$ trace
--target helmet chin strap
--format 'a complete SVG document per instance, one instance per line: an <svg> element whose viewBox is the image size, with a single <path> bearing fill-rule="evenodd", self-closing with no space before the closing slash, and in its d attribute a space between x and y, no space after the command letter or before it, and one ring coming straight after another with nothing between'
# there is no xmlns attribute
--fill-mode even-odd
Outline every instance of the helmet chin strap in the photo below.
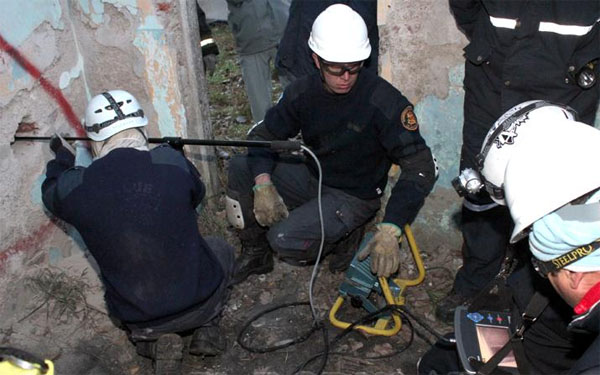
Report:
<svg viewBox="0 0 600 375"><path fill-rule="evenodd" d="M142 127L135 127L137 128L133 128L139 131L142 135L144 138L146 142L148 142L148 138L144 128Z"/></svg>

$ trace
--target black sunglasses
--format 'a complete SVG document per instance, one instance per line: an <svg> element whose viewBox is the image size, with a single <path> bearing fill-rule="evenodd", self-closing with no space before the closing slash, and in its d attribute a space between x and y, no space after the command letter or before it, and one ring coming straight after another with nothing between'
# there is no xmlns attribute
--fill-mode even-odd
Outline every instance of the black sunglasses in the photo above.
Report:
<svg viewBox="0 0 600 375"><path fill-rule="evenodd" d="M356 74L360 71L363 66L364 61L353 63L348 64L344 64L334 63L328 62L322 59L319 59L322 68L328 73L335 76L342 76L346 72L352 75Z"/></svg>

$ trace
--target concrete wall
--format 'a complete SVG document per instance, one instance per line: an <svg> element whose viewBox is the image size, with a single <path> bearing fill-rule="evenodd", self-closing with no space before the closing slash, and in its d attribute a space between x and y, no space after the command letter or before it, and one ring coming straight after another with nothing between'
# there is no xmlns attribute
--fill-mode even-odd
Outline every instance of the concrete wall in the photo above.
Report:
<svg viewBox="0 0 600 375"><path fill-rule="evenodd" d="M0 212L0 281L6 281L10 275L35 264L54 264L70 256L71 249L78 249L62 231L66 230L61 223L57 223L44 211L40 197L40 185L43 180L46 162L53 157L46 142L13 142L13 135L51 135L56 132L76 134L87 102L92 96L109 89L118 88L130 91L137 97L149 118L149 134L154 137L177 135L201 138L211 133L206 93L199 49L195 3L188 0L57 0L13 1L3 0L0 15L0 88ZM195 158L210 187L215 188L214 158L212 149L195 148L188 153Z"/></svg>
<svg viewBox="0 0 600 375"><path fill-rule="evenodd" d="M447 2L442 0L379 0L380 62L380 74L394 84L415 105L415 109L420 125L420 131L427 141L437 159L440 170L440 175L433 192L428 198L413 226L417 241L422 243L429 250L442 245L459 250L461 241L457 227L457 223L461 201L451 185L451 181L458 173L458 165L462 136L462 109L464 93L462 87L464 72L464 59L462 55L462 49L468 41L456 26Z"/></svg>
<svg viewBox="0 0 600 375"><path fill-rule="evenodd" d="M32 71L23 68L7 52L0 52L0 121L0 171L3 177L0 183L0 235L3 240L0 246L0 277L16 272L31 264L59 263L73 255L81 256L71 238L61 233L67 229L44 212L40 198L40 188L46 163L52 156L45 143L11 142L15 133L49 135L55 132L71 133L91 96L109 88L123 88L132 92L140 101L150 119L150 132L152 136L179 135L201 138L210 132L204 83L197 73L201 68L196 49L197 41L196 25L193 0L154 1L150 0L42 0L33 2L8 2L0 16L0 35L36 68L55 90L46 90ZM423 134L439 160L441 175L434 192L428 199L414 226L417 238L427 238L427 248L442 243L457 249L460 244L455 219L461 203L450 186L450 180L456 175L461 141L463 60L462 48L467 41L456 28L445 0L380 0L381 61L383 74L415 104ZM213 158L211 151L195 149L190 154L203 162L203 176L209 175ZM73 112L72 119L65 115L70 107ZM199 123L209 124L205 130ZM65 99L61 108L61 95Z"/></svg>

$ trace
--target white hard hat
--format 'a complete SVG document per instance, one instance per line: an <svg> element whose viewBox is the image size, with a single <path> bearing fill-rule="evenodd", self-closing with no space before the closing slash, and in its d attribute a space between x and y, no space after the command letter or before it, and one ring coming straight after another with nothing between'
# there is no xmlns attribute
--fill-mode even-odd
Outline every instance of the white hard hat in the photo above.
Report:
<svg viewBox="0 0 600 375"><path fill-rule="evenodd" d="M313 24L308 43L311 50L324 60L331 62L345 63L362 61L367 59L370 55L371 51L371 46L369 41L367 27L363 19L358 13L348 6L343 4L335 4L330 6L318 15Z"/></svg>
<svg viewBox="0 0 600 375"><path fill-rule="evenodd" d="M600 130L586 124L562 118L548 123L538 129L534 142L529 142L527 146L515 149L507 163L504 178L505 201L510 210L515 225L510 242L514 243L527 235L527 231L534 222L574 200L600 187L600 169L597 162L600 145Z"/></svg>
<svg viewBox="0 0 600 375"><path fill-rule="evenodd" d="M563 119L575 122L576 112L569 107L541 100L534 100L521 103L510 109L497 120L487 134L477 159L480 173L485 181L485 187L493 200L498 204L505 205L503 188L504 176L507 163L517 149L530 147L531 143L536 142L541 133L552 132L550 128L555 121Z"/></svg>
<svg viewBox="0 0 600 375"><path fill-rule="evenodd" d="M95 141L103 141L117 133L126 129L146 126L148 121L136 98L128 92L123 90L112 90L98 95L91 99L86 108L84 127L89 138Z"/></svg>

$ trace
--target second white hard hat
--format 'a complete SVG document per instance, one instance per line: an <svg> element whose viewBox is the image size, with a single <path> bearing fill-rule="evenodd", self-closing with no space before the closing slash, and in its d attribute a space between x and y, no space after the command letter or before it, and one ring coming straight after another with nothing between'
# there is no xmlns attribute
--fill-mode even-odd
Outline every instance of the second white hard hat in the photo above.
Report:
<svg viewBox="0 0 600 375"><path fill-rule="evenodd" d="M511 212L515 225L510 242L514 243L526 236L531 225L538 220L572 201L600 187L600 169L597 162L600 145L600 130L586 124L566 119L558 119L548 123L536 133L535 141L522 148L515 149L506 166L504 177L505 200Z"/></svg>
<svg viewBox="0 0 600 375"><path fill-rule="evenodd" d="M313 24L308 43L311 50L323 59L330 62L346 63L366 60L370 56L371 50L371 46L369 40L367 27L363 19L358 13L348 6L343 4L335 4L330 6L318 15Z"/></svg>
<svg viewBox="0 0 600 375"><path fill-rule="evenodd" d="M516 105L501 116L494 124L486 136L480 152L477 157L479 165L479 171L485 181L485 187L493 200L498 204L505 205L503 188L506 166L509 160L513 156L515 151L521 148L528 148L532 143L536 143L542 137L547 135L556 136L569 130L556 126L557 121L564 120L575 122L575 111L569 107L542 100L532 100ZM561 126L570 124L568 122L561 122Z"/></svg>

